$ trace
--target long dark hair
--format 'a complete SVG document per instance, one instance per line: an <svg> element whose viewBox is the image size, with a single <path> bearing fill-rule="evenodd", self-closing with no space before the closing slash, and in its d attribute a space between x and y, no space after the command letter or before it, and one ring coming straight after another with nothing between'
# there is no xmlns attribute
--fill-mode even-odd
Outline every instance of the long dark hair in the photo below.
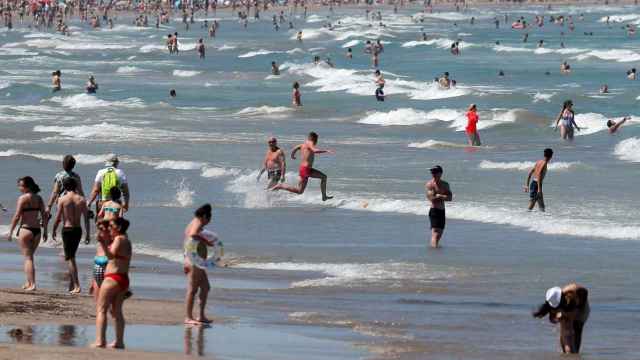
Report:
<svg viewBox="0 0 640 360"><path fill-rule="evenodd" d="M25 187L32 193L37 194L41 191L40 188L35 182L33 178L29 176L25 176L25 177L20 178L19 177L18 182L22 182Z"/></svg>
<svg viewBox="0 0 640 360"><path fill-rule="evenodd" d="M119 217L112 220L113 224L115 224L118 229L119 233L125 235L129 227L130 223L129 221L123 218Z"/></svg>

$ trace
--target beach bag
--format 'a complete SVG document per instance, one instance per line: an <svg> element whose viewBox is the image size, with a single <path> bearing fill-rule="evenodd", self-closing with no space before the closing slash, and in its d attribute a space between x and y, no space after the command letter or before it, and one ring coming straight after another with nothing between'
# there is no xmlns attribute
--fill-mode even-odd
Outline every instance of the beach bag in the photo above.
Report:
<svg viewBox="0 0 640 360"><path fill-rule="evenodd" d="M105 200L110 198L110 192L111 188L115 187L119 187L119 179L114 167L109 167L103 177L101 184L102 185L101 190L101 200Z"/></svg>

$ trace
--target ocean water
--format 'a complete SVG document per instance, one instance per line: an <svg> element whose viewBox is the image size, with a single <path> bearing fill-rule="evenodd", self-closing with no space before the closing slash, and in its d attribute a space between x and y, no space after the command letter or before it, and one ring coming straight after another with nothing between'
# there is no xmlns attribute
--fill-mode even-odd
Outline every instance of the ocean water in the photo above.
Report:
<svg viewBox="0 0 640 360"><path fill-rule="evenodd" d="M130 180L133 204L129 215L136 252L177 262L181 260L182 231L195 207L207 201L216 205L212 227L220 235L233 268L214 270L212 278L247 277L268 282L291 278L285 289L248 288L233 294L267 315L264 320L350 329L371 339L365 346L382 357L451 358L548 358L556 355L556 335L548 323L531 319L528 312L542 300L545 288L575 280L589 287L594 310L585 334L584 351L589 358L634 358L638 339L635 330L640 314L636 261L640 236L637 181L640 144L637 82L627 80L625 73L640 62L640 44L620 27L640 22L640 9L632 6L520 7L421 14L417 8L383 11L383 25L365 18L363 9L339 8L293 19L296 29L273 31L269 12L245 29L228 13L218 13L220 28L215 39L206 38L202 13L188 32L177 21L160 29L131 27L131 17L120 15L113 29L92 30L73 20L71 37L21 28L0 32L0 111L1 203L13 210L16 177L32 175L48 195L63 154L75 154L86 188L109 154L117 153ZM317 182L312 181L305 196L266 192L256 178L269 136L276 136L287 153L311 131L320 133L319 146L337 150L335 155L318 155L316 166L329 176L329 191L335 199L322 204ZM454 193L442 250L429 250L424 185L433 164L441 164ZM526 212L528 197L521 189L527 171L547 146L556 150L545 183L546 213ZM505 27L504 18L540 15L574 15L576 31L548 23L542 28L529 29L529 42L522 43L523 31ZM380 38L386 46L379 63L387 81L385 102L375 102L371 59L363 53L363 42ZM551 126L565 99L572 99L581 131L572 143L562 141ZM479 105L481 148L466 148L464 112L470 103ZM164 37L172 31L180 32L181 54L171 57L164 49ZM606 132L606 119L633 116L616 136ZM444 92L432 80L447 70L459 85ZM303 108L291 109L291 83L301 82ZM50 93L50 72L62 70L63 92ZM97 96L84 94L83 86L92 73L100 85ZM199 60L193 46L201 36L207 44L207 59ZM455 39L462 39L461 56L452 56L447 49ZM288 160L288 182L297 181L297 161ZM282 76L270 76L270 61L281 63ZM336 68L311 62L315 55L332 60ZM571 63L572 75L558 73L562 60ZM345 58L347 47L353 48L354 59ZM492 23L495 16L502 18L500 30ZM303 30L303 43L295 40L297 30ZM173 100L167 94L172 87L179 95ZM611 93L597 91L606 82ZM622 23L605 24L605 17ZM322 27L331 20L333 31ZM535 45L544 38L544 49Z"/></svg>

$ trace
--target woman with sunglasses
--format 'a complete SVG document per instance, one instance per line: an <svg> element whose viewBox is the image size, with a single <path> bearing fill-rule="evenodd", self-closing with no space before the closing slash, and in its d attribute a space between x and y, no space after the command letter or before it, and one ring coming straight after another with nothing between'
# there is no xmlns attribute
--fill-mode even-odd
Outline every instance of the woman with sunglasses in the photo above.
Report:
<svg viewBox="0 0 640 360"><path fill-rule="evenodd" d="M104 239L99 239L99 243L108 259L106 270L102 284L99 289L96 316L96 342L92 345L95 347L106 347L107 312L111 309L111 313L115 321L115 330L116 340L108 346L119 349L124 349L124 337L125 321L122 309L123 303L126 294L129 288L129 267L132 254L132 247L126 232L129 226L129 221L123 218L117 218L109 221L109 228L112 242L109 246Z"/></svg>
<svg viewBox="0 0 640 360"><path fill-rule="evenodd" d="M12 219L8 236L8 241L12 240L13 232L19 221L20 223L16 237L20 245L22 253L24 257L24 270L26 277L26 281L22 288L28 291L34 291L36 288L34 258L34 254L39 245L42 233L45 242L47 239L47 218L45 214L45 206L42 199L38 194L41 190L32 177L26 176L18 180L18 188L22 195L17 199L16 211Z"/></svg>

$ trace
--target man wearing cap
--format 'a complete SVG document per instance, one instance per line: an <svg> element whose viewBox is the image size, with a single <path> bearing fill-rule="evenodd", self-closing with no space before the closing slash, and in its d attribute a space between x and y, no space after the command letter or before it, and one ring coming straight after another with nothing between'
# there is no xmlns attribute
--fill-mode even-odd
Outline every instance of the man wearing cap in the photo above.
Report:
<svg viewBox="0 0 640 360"><path fill-rule="evenodd" d="M104 169L99 170L95 179L88 206L90 208L92 203L96 200L96 213L98 213L101 207L101 203L109 199L109 195L110 187L116 186L120 188L124 199L123 210L128 212L130 200L129 189L126 175L122 170L118 168L119 160L117 156L113 154L107 161Z"/></svg>
<svg viewBox="0 0 640 360"><path fill-rule="evenodd" d="M431 207L429 212L429 216L431 227L431 247L437 248L445 227L445 201L452 201L452 193L449 184L441 179L443 172L442 166L436 165L430 169L433 179L425 184L427 200L431 202Z"/></svg>
<svg viewBox="0 0 640 360"><path fill-rule="evenodd" d="M273 137L268 140L268 148L263 161L263 165L258 175L257 180L259 181L262 175L266 170L269 182L267 189L270 189L279 183L284 183L285 181L286 163L284 151L278 147L276 138Z"/></svg>
<svg viewBox="0 0 640 360"><path fill-rule="evenodd" d="M581 345L582 335L583 330L590 313L590 308L588 300L588 290L584 287L575 283L571 283L563 288L557 287L553 287L547 290L546 295L546 301L532 315L537 318L542 318L549 314L549 321L554 324L560 323L560 343L563 353L579 353Z"/></svg>

